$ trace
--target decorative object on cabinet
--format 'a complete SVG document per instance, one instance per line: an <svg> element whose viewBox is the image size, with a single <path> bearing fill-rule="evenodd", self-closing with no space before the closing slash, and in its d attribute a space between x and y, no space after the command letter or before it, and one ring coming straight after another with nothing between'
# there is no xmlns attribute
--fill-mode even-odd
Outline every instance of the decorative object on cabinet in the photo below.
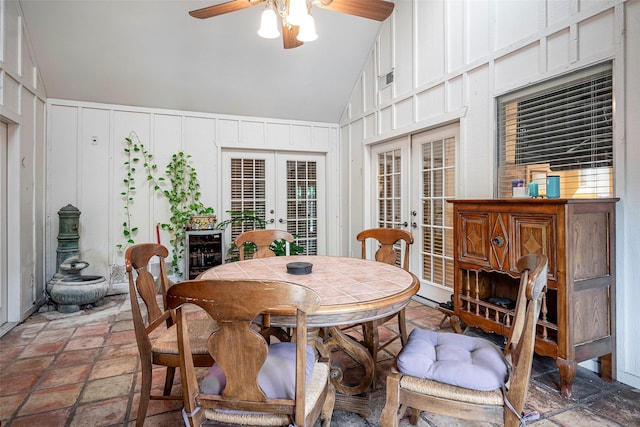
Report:
<svg viewBox="0 0 640 427"><path fill-rule="evenodd" d="M460 329L457 321L508 337L513 319L509 308L490 302L489 298L516 298L518 274L515 261L527 253L545 254L549 260L548 285L539 320L535 348L536 353L555 358L560 372L560 389L563 396L570 397L572 385L576 375L577 363L598 357L600 374L604 380L612 381L616 379L615 337L615 204L619 199L543 199L452 200L454 207L454 315L451 320L452 327Z"/></svg>
<svg viewBox="0 0 640 427"><path fill-rule="evenodd" d="M201 273L210 268L224 263L224 257L223 232L220 230L192 230L185 233L185 278L189 280L193 280Z"/></svg>

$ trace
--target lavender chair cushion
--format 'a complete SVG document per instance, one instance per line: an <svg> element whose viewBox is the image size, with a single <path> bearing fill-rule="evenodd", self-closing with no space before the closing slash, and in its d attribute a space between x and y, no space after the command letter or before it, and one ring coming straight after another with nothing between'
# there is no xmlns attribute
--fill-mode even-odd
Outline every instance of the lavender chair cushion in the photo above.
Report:
<svg viewBox="0 0 640 427"><path fill-rule="evenodd" d="M407 343L398 356L397 365L400 372L411 376L433 380L452 385L482 391L491 391L501 387L508 380L508 367L500 349L492 343L484 339L451 333L439 333L435 331L416 328L411 333Z"/></svg>
<svg viewBox="0 0 640 427"><path fill-rule="evenodd" d="M258 383L268 398L295 399L296 359L296 350L295 343L286 342L269 345L269 350L267 358L258 375ZM214 363L201 383L200 388L203 393L212 394L220 394L226 385L226 379L222 370L218 364ZM306 352L306 377L307 383L310 378L313 371L315 360L314 349L309 345L307 345Z"/></svg>

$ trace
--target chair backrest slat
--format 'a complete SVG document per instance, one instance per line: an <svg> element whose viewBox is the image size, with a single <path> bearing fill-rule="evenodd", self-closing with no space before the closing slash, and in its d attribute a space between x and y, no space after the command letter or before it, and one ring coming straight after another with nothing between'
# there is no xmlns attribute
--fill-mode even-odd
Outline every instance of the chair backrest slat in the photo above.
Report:
<svg viewBox="0 0 640 427"><path fill-rule="evenodd" d="M413 244L413 237L411 233L402 229L386 228L372 228L360 232L355 238L361 242L362 250L361 258L366 259L367 243L367 239L375 239L380 244L375 254L375 260L394 265L397 259L397 254L394 245L397 241L404 241L404 253L402 263L402 269L409 270L409 258L410 245Z"/></svg>
<svg viewBox="0 0 640 427"><path fill-rule="evenodd" d="M512 406L521 414L526 398L531 373L535 342L537 323L542 303L542 298L547 282L548 261L546 256L538 254L526 254L517 261L517 267L521 274L521 279L514 321L506 349L510 354L513 367L507 397ZM505 418L516 417L509 410L505 408Z"/></svg>
<svg viewBox="0 0 640 427"><path fill-rule="evenodd" d="M309 288L285 282L250 280L194 280L178 283L169 289L167 296L168 308L177 310L179 344L181 348L181 363L184 363L186 396L193 396L202 407L281 413L286 410L292 417L292 422L304 421L304 407L306 376L306 315L317 310L320 305L320 296ZM258 374L268 355L268 345L265 339L254 326L255 318L267 311L296 316L296 399L268 399L258 383ZM221 394L210 400L199 392L190 356L183 359L182 354L188 354L189 342L186 332L188 321L183 311L186 304L193 304L203 309L217 323L218 328L212 332L208 342L209 352L224 373L226 380L226 386ZM195 402L188 406L185 401L185 411L195 410Z"/></svg>
<svg viewBox="0 0 640 427"><path fill-rule="evenodd" d="M260 258L271 257L277 255L270 249L270 245L275 241L280 240L285 240L288 249L289 244L294 242L294 236L283 230L277 230L253 230L244 232L237 237L234 242L239 251L239 259L243 261L245 256L243 248L244 243L250 242L256 245L256 251L253 255L254 258Z"/></svg>

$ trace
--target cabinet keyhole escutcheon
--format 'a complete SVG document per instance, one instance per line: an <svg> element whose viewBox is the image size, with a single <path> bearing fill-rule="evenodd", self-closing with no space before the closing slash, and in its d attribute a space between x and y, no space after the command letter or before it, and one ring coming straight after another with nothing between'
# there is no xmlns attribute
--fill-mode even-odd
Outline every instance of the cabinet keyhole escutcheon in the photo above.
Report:
<svg viewBox="0 0 640 427"><path fill-rule="evenodd" d="M501 236L496 236L492 241L493 244L498 247L503 247L505 242L505 239Z"/></svg>

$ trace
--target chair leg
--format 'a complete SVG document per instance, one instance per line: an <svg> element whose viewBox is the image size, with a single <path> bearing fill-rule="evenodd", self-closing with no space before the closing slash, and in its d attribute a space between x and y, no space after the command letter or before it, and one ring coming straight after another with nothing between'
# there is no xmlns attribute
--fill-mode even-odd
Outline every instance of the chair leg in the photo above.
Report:
<svg viewBox="0 0 640 427"><path fill-rule="evenodd" d="M324 403L321 413L321 427L331 427L331 422L332 416L335 404L335 390L331 382L329 385L330 389L327 397Z"/></svg>
<svg viewBox="0 0 640 427"><path fill-rule="evenodd" d="M152 366L150 360L147 360L141 356L141 371L142 379L139 404L136 420L136 427L143 427L149 403L151 391L152 379Z"/></svg>
<svg viewBox="0 0 640 427"><path fill-rule="evenodd" d="M163 392L164 396L170 396L174 380L176 368L174 367L167 367L166 374L165 383Z"/></svg>
<svg viewBox="0 0 640 427"><path fill-rule="evenodd" d="M410 413L409 418L409 420L410 424L415 425L418 423L420 410L416 408L409 408Z"/></svg>
<svg viewBox="0 0 640 427"><path fill-rule="evenodd" d="M399 376L391 374L387 378L386 401L380 417L380 423L381 427L398 427L399 423L399 393L400 389L399 382Z"/></svg>
<svg viewBox="0 0 640 427"><path fill-rule="evenodd" d="M404 307L398 314L398 324L400 333L400 337L403 348L406 344L408 339L407 327L406 318L406 313Z"/></svg>

